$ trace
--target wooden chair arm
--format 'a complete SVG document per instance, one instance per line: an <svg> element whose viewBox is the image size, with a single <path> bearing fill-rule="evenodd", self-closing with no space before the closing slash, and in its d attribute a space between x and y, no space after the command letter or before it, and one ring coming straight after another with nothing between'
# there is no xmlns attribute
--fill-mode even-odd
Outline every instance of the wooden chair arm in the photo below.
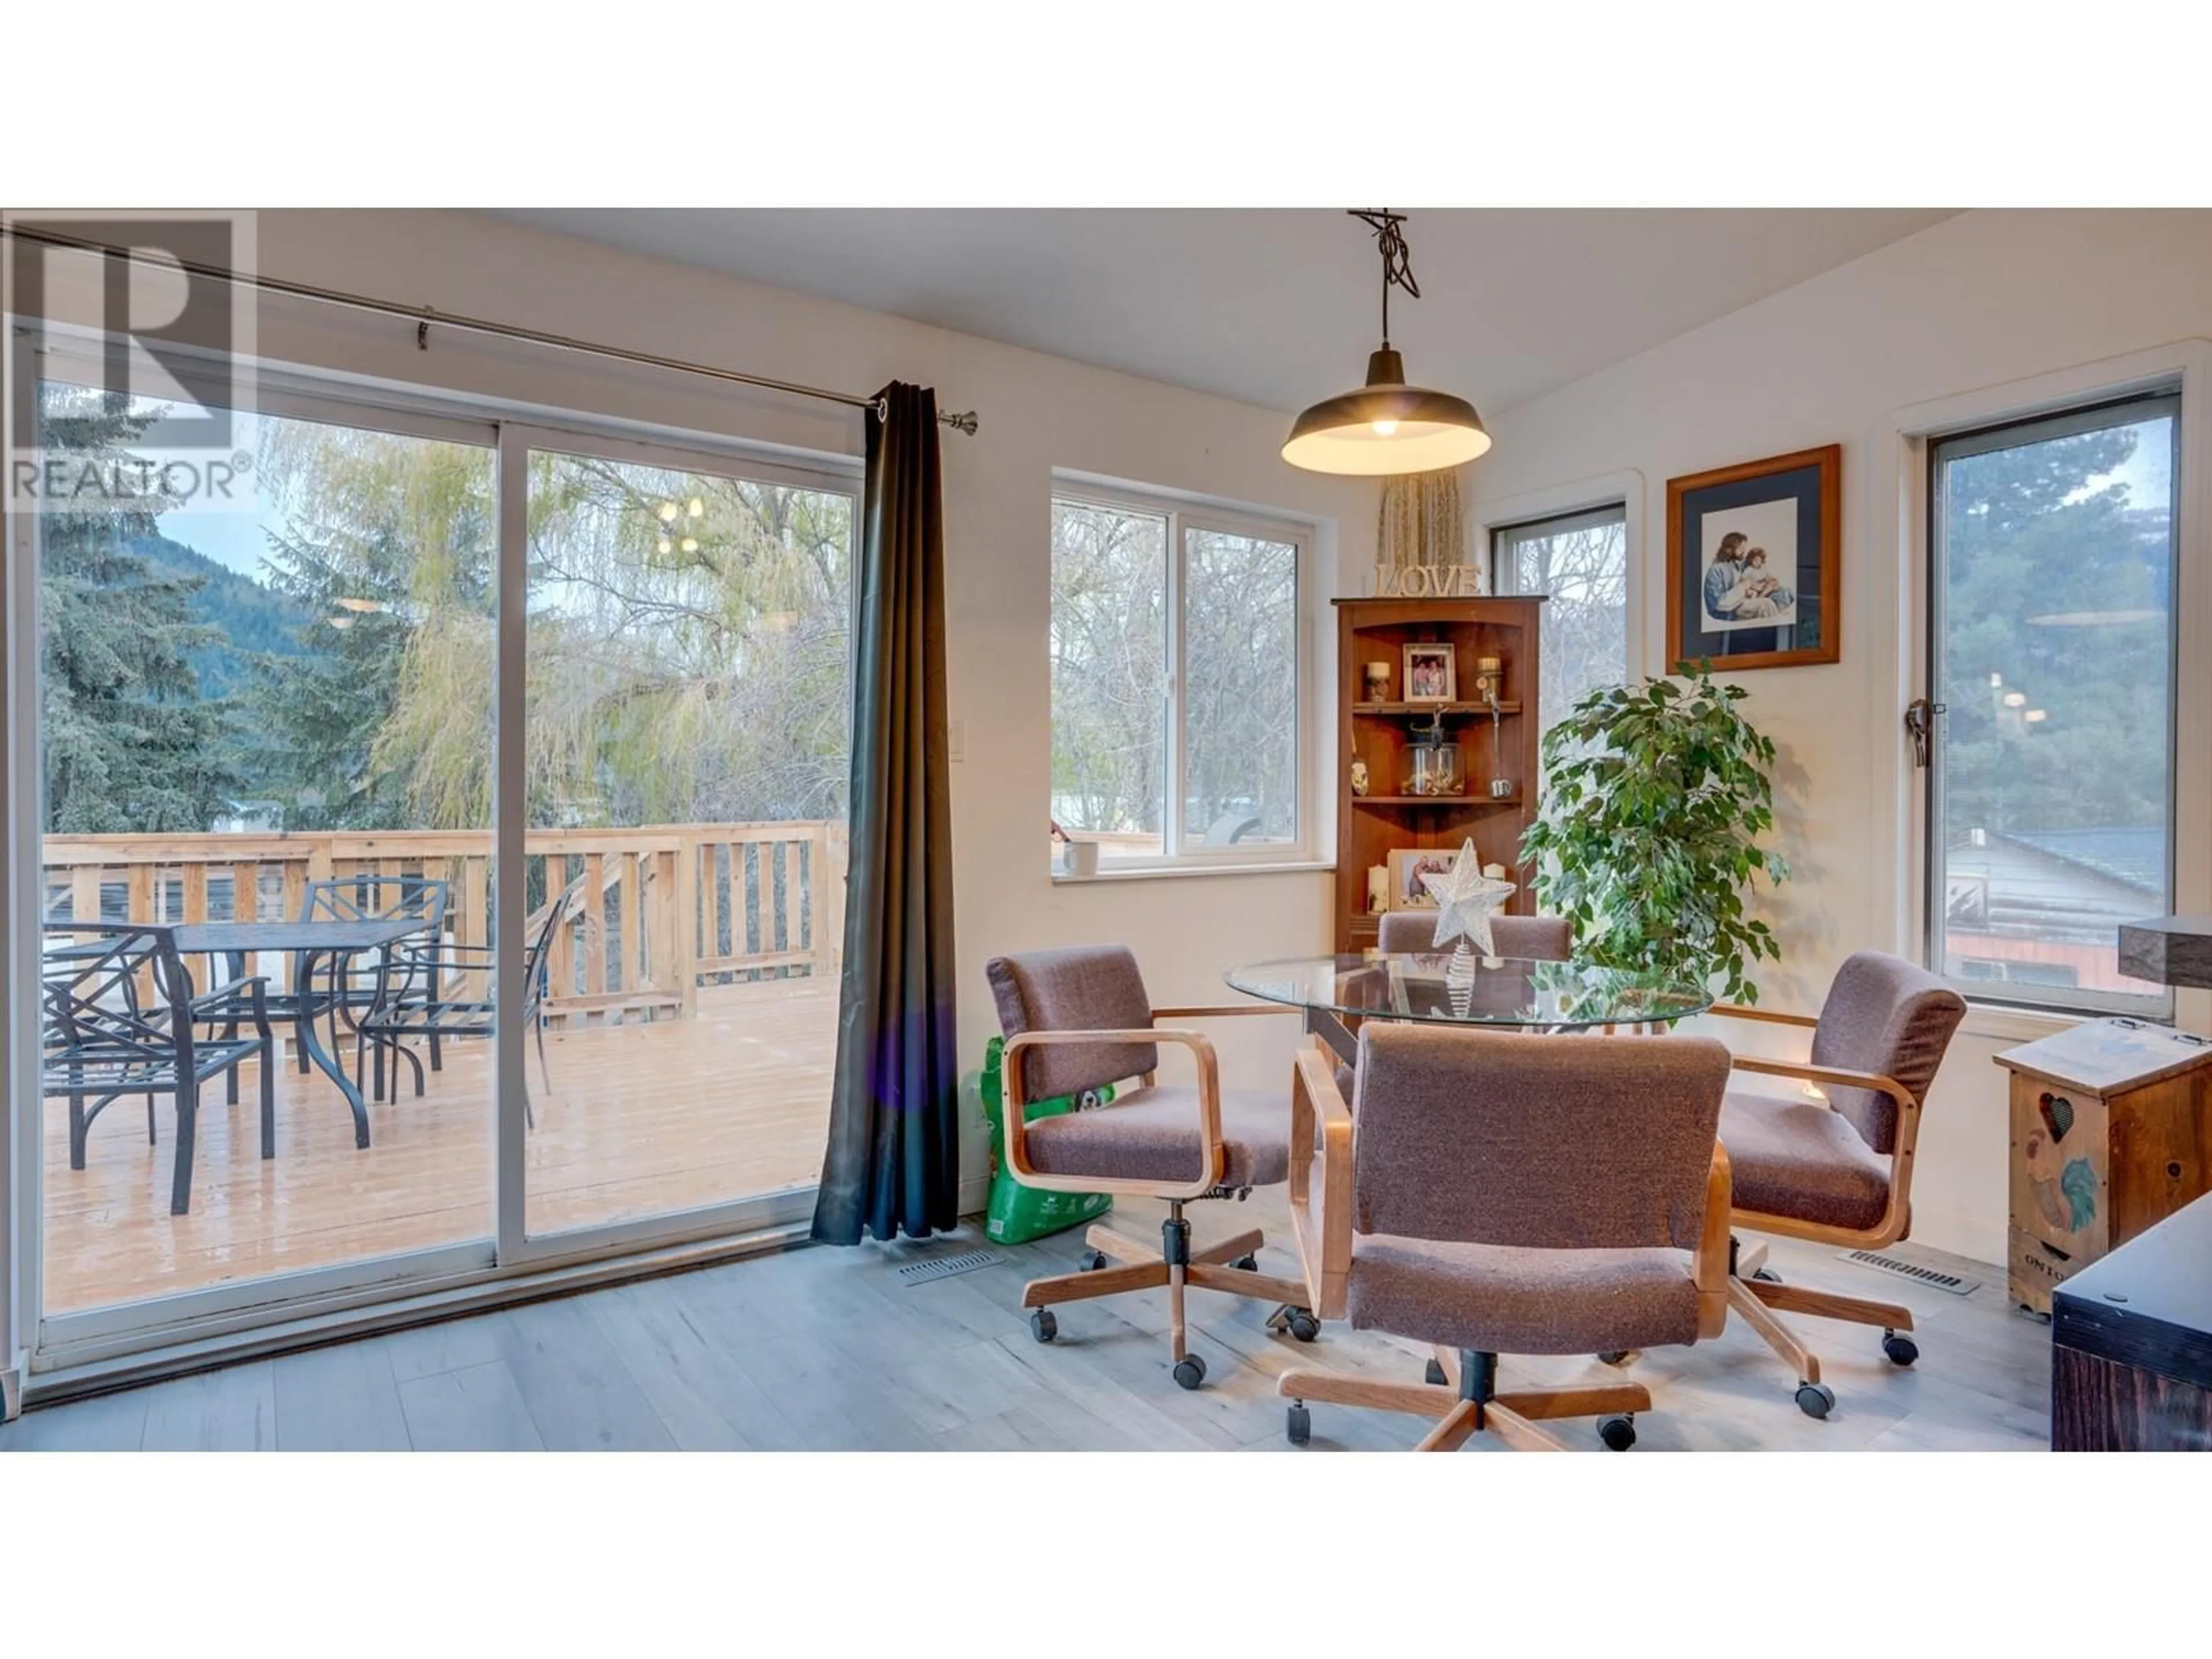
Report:
<svg viewBox="0 0 2212 1659"><path fill-rule="evenodd" d="M1006 1168L1018 1182L1042 1189L1147 1195L1171 1200L1198 1199L1219 1184L1224 1164L1221 1133L1218 1060L1212 1045L1200 1032L1156 1026L1133 1030L1024 1032L1006 1041L1001 1056L1004 1079L1003 1137ZM1023 1075L1028 1049L1048 1045L1149 1044L1161 1042L1177 1043L1192 1050L1198 1066L1199 1115L1203 1160L1201 1176L1182 1186L1170 1188L1153 1181L1103 1176L1057 1176L1036 1171L1029 1164L1026 1150L1025 1094Z"/></svg>
<svg viewBox="0 0 2212 1659"><path fill-rule="evenodd" d="M1782 1024L1810 1029L1816 1028L1819 1024L1818 1017L1764 1009L1744 1005L1715 1004L1705 1012L1711 1015L1744 1019L1748 1021Z"/></svg>
<svg viewBox="0 0 2212 1659"><path fill-rule="evenodd" d="M1154 1008L1152 1012L1153 1019L1265 1016L1303 1014L1303 1007L1268 1003L1250 1003L1233 1006L1176 1006Z"/></svg>
<svg viewBox="0 0 2212 1659"><path fill-rule="evenodd" d="M1818 1066L1805 1062L1742 1056L1731 1056L1734 1069L1762 1074L1798 1079L1819 1084L1868 1089L1887 1095L1905 1114L1917 1111L1919 1103L1904 1085L1890 1077L1869 1073Z"/></svg>
<svg viewBox="0 0 2212 1659"><path fill-rule="evenodd" d="M1354 1121L1336 1085L1334 1056L1316 1044L1302 1048L1296 1056L1292 1082L1289 1182L1293 1231L1307 1284L1310 1309L1318 1319L1343 1318L1352 1248L1352 1188Z"/></svg>
<svg viewBox="0 0 2212 1659"><path fill-rule="evenodd" d="M1728 1318L1732 1210L1732 1187L1729 1162L1724 1146L1716 1140L1706 1181L1705 1204L1693 1267L1698 1304L1698 1334L1700 1340L1719 1336Z"/></svg>

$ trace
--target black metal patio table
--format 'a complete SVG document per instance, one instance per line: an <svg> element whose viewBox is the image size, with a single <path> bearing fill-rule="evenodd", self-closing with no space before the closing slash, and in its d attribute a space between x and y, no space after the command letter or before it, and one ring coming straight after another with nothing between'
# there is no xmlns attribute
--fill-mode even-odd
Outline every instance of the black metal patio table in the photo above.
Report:
<svg viewBox="0 0 2212 1659"><path fill-rule="evenodd" d="M301 1051L338 1087L352 1114L357 1149L370 1146L370 1132L364 1099L337 1060L319 1040L315 1029L318 1019L332 1008L344 958L358 951L387 947L427 927L423 917L400 917L362 921L330 919L185 924L174 928L175 948L181 956L222 955L229 960L233 979L242 975L245 957L259 951L290 953L295 958L294 1025ZM317 995L318 963L328 959L331 994Z"/></svg>

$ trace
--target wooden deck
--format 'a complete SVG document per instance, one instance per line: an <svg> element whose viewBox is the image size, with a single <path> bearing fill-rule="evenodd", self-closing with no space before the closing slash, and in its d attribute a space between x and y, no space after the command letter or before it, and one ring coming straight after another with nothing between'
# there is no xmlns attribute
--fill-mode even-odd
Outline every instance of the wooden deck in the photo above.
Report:
<svg viewBox="0 0 2212 1659"><path fill-rule="evenodd" d="M247 1068L238 1107L225 1107L219 1081L206 1087L189 1216L168 1214L175 1124L168 1102L158 1103L159 1145L147 1145L143 1105L118 1100L92 1127L86 1170L69 1168L65 1103L46 1103L45 1309L51 1315L489 1237L492 1231L490 1056L487 1042L450 1044L423 1097L370 1103L373 1146L356 1150L344 1102L325 1079L284 1066L278 1074L276 1159L258 1158L257 1081ZM700 988L697 1017L550 1032L550 1097L541 1097L534 1054L529 1062L537 1125L528 1141L527 1228L536 1234L741 1198L816 1182L825 1142L837 1005L836 979L827 975Z"/></svg>

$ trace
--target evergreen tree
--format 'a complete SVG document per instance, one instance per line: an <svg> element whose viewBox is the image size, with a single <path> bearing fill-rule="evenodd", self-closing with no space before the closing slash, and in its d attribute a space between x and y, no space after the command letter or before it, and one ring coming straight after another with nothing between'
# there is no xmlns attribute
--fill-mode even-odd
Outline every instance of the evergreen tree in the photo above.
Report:
<svg viewBox="0 0 2212 1659"><path fill-rule="evenodd" d="M2126 484L2106 480L2130 460L2145 428L2122 427L1991 452L1956 461L1946 468L1944 598L1947 818L1954 833L1978 826L1995 831L2154 827L2165 820L2171 564L2167 501L2131 501ZM2044 720L2029 723L2025 712L2048 705Z"/></svg>
<svg viewBox="0 0 2212 1659"><path fill-rule="evenodd" d="M204 697L191 657L216 639L216 632L191 621L191 600L199 580L158 574L133 547L155 536L157 516L174 503L155 492L118 500L111 493L79 505L49 501L39 520L45 826L49 833L204 832L229 808L238 785L231 705ZM131 472L112 469L143 436L146 423L98 390L50 382L40 388L44 445L130 489Z"/></svg>

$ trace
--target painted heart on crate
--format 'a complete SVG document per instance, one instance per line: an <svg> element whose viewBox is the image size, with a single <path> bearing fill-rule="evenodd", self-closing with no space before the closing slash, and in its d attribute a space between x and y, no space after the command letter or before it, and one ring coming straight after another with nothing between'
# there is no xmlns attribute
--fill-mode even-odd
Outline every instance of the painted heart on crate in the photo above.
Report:
<svg viewBox="0 0 2212 1659"><path fill-rule="evenodd" d="M2075 1116L2075 1109L2069 1099L2045 1092L2040 1096L2039 1103L2040 1114L2054 1140L2063 1141L2073 1125Z"/></svg>

